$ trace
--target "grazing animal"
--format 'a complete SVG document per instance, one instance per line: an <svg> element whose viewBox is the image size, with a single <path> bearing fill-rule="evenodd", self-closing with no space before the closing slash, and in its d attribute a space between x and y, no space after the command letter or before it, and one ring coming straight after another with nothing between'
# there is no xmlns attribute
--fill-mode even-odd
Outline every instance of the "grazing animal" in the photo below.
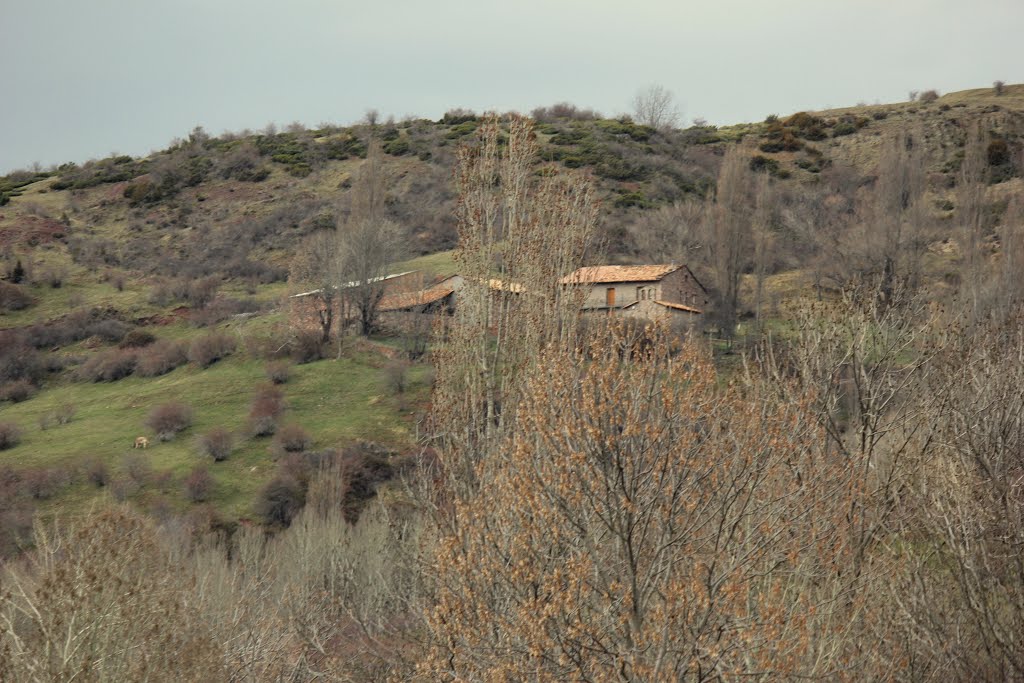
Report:
<svg viewBox="0 0 1024 683"><path fill-rule="evenodd" d="M134 444L134 448L141 448L146 449L149 443L148 438L144 436L140 436L135 439Z"/></svg>

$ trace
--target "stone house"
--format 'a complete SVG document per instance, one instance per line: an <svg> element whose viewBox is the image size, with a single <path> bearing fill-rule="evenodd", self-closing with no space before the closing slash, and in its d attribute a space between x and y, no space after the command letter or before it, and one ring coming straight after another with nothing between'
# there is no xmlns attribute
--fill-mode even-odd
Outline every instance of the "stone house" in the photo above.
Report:
<svg viewBox="0 0 1024 683"><path fill-rule="evenodd" d="M310 330L319 329L324 299L320 295L322 290L317 289L288 296L289 323L293 328ZM414 293L422 289L423 277L418 271L406 271L373 278L370 282L381 283L385 299L407 293ZM353 312L344 310L340 295L334 299L334 312L335 320L345 317L343 327L354 322L350 318ZM360 282L348 282L334 288L339 294L343 294L344 290L359 286Z"/></svg>
<svg viewBox="0 0 1024 683"><path fill-rule="evenodd" d="M705 311L708 303L708 293L685 264L624 266L614 265L590 266L581 268L562 279L562 284L586 287L583 309L584 313L618 314L668 322L682 321L688 323L696 322Z"/></svg>

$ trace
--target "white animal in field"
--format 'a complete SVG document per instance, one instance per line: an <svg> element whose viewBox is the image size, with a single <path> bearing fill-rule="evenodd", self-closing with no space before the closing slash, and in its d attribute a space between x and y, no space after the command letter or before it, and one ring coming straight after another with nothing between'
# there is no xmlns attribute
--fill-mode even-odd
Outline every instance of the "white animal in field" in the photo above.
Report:
<svg viewBox="0 0 1024 683"><path fill-rule="evenodd" d="M135 439L134 444L134 448L141 448L146 449L149 443L148 438L144 436L140 436Z"/></svg>

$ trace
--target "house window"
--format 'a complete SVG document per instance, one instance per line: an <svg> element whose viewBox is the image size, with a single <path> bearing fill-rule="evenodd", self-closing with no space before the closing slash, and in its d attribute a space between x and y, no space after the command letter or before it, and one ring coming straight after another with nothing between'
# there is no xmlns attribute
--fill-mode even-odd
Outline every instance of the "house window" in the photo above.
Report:
<svg viewBox="0 0 1024 683"><path fill-rule="evenodd" d="M646 292L642 287L638 287L637 290L637 299L639 300L643 300L647 298L646 296Z"/></svg>
<svg viewBox="0 0 1024 683"><path fill-rule="evenodd" d="M610 287L606 289L606 306L609 308L613 308L615 305L615 287Z"/></svg>

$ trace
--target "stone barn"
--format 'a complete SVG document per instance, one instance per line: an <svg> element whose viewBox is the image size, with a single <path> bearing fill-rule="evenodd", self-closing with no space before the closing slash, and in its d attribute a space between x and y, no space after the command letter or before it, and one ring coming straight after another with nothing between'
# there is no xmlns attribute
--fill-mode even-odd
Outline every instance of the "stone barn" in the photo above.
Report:
<svg viewBox="0 0 1024 683"><path fill-rule="evenodd" d="M708 305L708 293L687 266L672 265L639 265L633 266L611 265L590 266L581 268L562 279L562 284L586 288L582 311L590 314L601 313L633 316L655 321L694 323L699 321Z"/></svg>
<svg viewBox="0 0 1024 683"><path fill-rule="evenodd" d="M457 294L461 289L463 282L462 276L453 275L428 287L407 291L391 293L384 296L379 305L379 311L384 314L397 312L427 314L441 313L450 314L454 312Z"/></svg>

